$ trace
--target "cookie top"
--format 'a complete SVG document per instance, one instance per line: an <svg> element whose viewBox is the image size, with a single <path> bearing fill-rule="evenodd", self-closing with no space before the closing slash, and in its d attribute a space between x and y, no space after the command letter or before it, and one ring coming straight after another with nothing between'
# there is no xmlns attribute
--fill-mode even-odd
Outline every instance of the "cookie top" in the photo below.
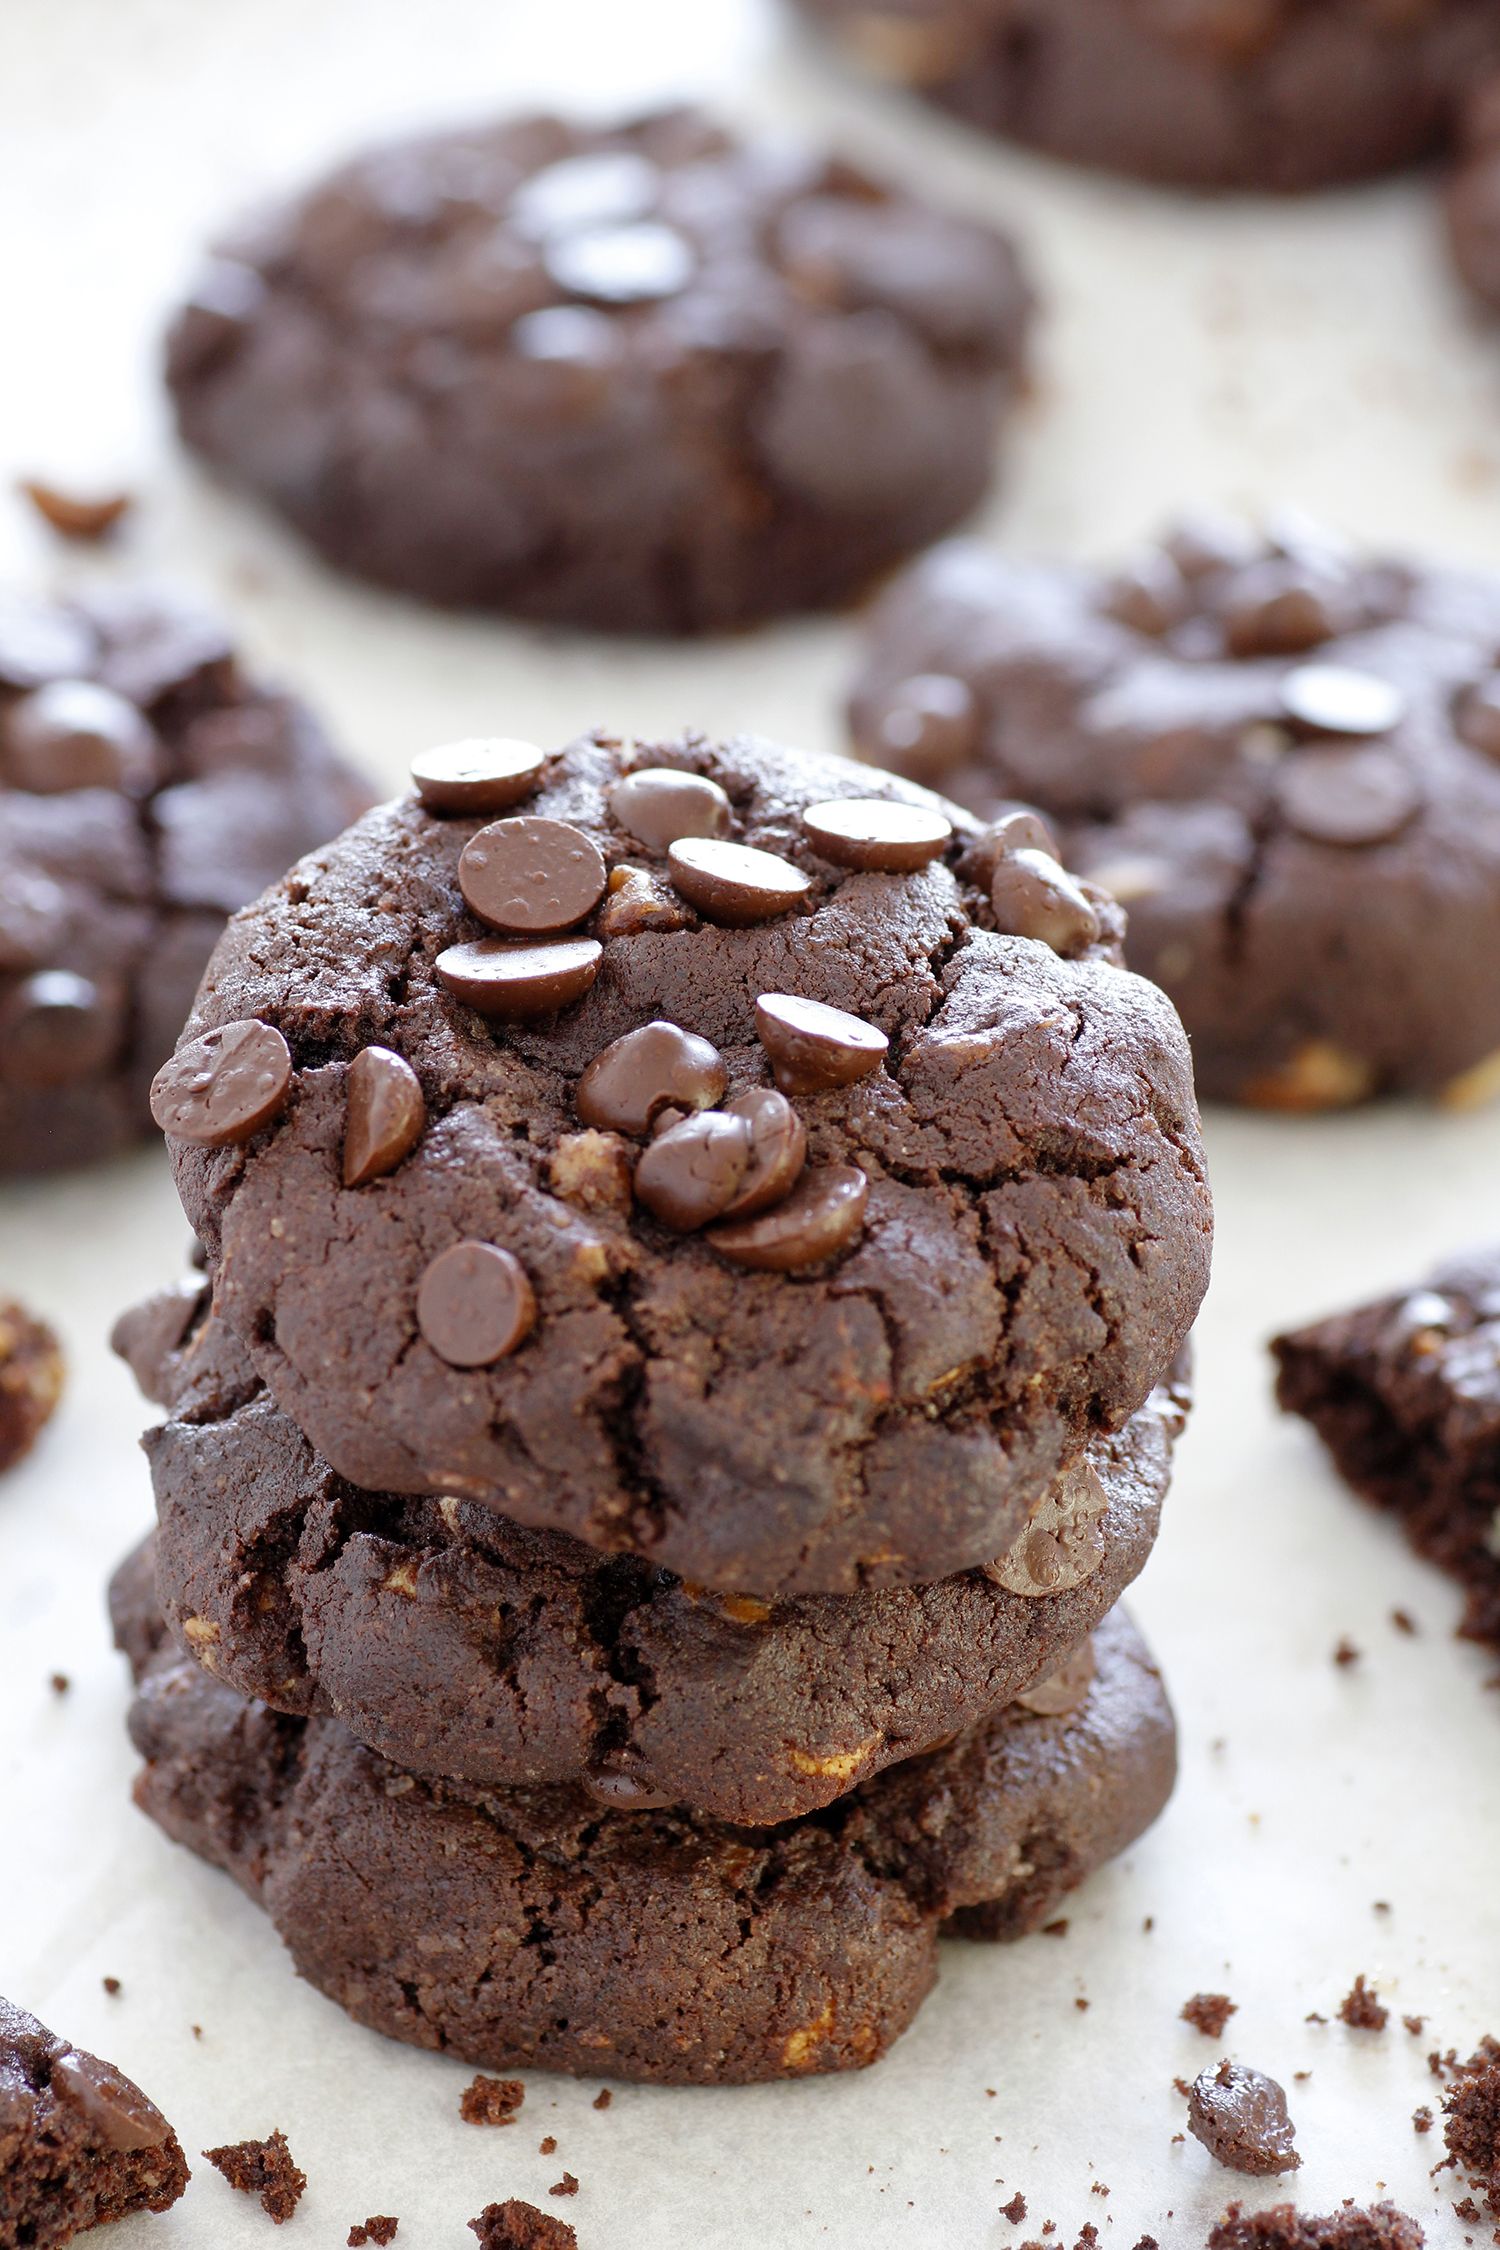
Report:
<svg viewBox="0 0 1500 2250"><path fill-rule="evenodd" d="M1082 1697L1089 1674L1076 1652L1146 1561L1155 1537L1187 1394L1159 1391L1117 1436L1096 1438L1053 1495L1050 1531L1023 1533L1018 1553L928 1587L782 1599L710 1594L634 1557L606 1558L562 1534L525 1529L472 1502L364 1493L338 1478L270 1399L223 1328L186 1291L149 1302L119 1324L118 1345L174 1416L146 1437L156 1499L155 1584L176 1639L227 1685L289 1713L332 1712L362 1741L404 1768L501 1786L582 1780L606 1806L679 1803L755 1826L797 1817L1024 1693L1059 1712ZM180 1319L194 1324L178 1345L166 1341Z"/></svg>
<svg viewBox="0 0 1500 2250"><path fill-rule="evenodd" d="M130 1725L145 1762L137 1801L174 1838L228 1871L267 1910L303 1976L374 2029L493 2069L548 2068L670 2083L740 2083L859 2067L875 2061L909 2021L934 1978L937 1934L953 1920L965 1934L1016 1938L1050 1918L1064 1895L1141 1833L1160 1812L1175 1778L1175 1729L1159 1676L1131 1623L1119 1612L1095 1636L1095 1669L1082 1704L1051 1716L1015 1705L925 1758L906 1760L817 1816L771 1829L743 1829L669 1810L609 1812L579 1788L484 1790L411 1776L361 1747L333 1720L281 1718L239 1698L168 1646L138 1561L118 1574L111 1596L118 1637L143 1680Z"/></svg>
<svg viewBox="0 0 1500 2250"><path fill-rule="evenodd" d="M941 787L983 816L1016 797L1038 804L1057 825L1069 862L1112 890L1129 912L1128 960L1171 992L1192 1036L1199 1095L1280 1108L1322 1108L1406 1088L1477 1102L1500 1077L1500 749L1500 578L1362 556L1298 518L1259 536L1230 521L1185 521L1119 571L1013 560L960 542L933 553L901 578L872 616L851 709L861 753Z"/></svg>
<svg viewBox="0 0 1500 2250"><path fill-rule="evenodd" d="M246 676L220 621L158 590L94 590L64 603L0 595L0 1174L93 1161L149 1128L146 1089L180 1029L222 922L305 850L337 831L370 801L304 706Z"/></svg>
<svg viewBox="0 0 1500 2250"><path fill-rule="evenodd" d="M1014 248L989 226L941 212L839 159L776 138L743 142L696 110L675 109L609 127L534 115L411 141L362 156L221 244L172 330L167 371L187 442L282 509L336 564L423 598L611 628L689 633L842 599L965 514L989 482L997 422L1018 383L1031 300Z"/></svg>
<svg viewBox="0 0 1500 2250"><path fill-rule="evenodd" d="M1193 1319L1206 1279L1210 1218L1185 1040L1163 996L1118 966L1115 911L1014 830L989 831L909 785L756 741L632 743L596 734L537 764L526 798L502 818L435 813L414 797L374 813L295 871L225 934L156 1105L222 1312L285 1411L342 1475L372 1491L454 1494L731 1592L829 1591L928 1580L997 1556L1091 1434L1120 1427L1164 1374ZM481 756L510 771L509 744Z"/></svg>

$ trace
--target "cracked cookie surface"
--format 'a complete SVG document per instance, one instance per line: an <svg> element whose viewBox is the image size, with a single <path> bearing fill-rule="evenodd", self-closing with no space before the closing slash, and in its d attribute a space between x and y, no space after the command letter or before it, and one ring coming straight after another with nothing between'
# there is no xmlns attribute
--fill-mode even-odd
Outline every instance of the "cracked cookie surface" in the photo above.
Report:
<svg viewBox="0 0 1500 2250"><path fill-rule="evenodd" d="M496 1786L582 1780L607 1805L680 1803L725 1820L764 1825L800 1816L1039 1685L1042 1707L1061 1711L1087 1684L1079 1648L1145 1563L1156 1534L1186 1394L1160 1390L1116 1437L1095 1439L1084 1458L1104 1503L1085 1577L1050 1592L1019 1593L978 1569L928 1587L770 1601L714 1594L631 1557L607 1559L561 1534L526 1530L471 1502L363 1493L336 1476L271 1400L223 1328L186 1291L144 1306L121 1323L121 1344L148 1390L176 1412L145 1439L158 1506L154 1582L176 1641L225 1684L286 1713L335 1715L357 1739L404 1768ZM162 1349L175 1309L190 1324L181 1343Z"/></svg>
<svg viewBox="0 0 1500 2250"><path fill-rule="evenodd" d="M236 1147L172 1141L179 1190L208 1257L216 1303L282 1408L340 1474L369 1491L451 1494L731 1593L842 1592L942 1578L1005 1553L1055 1479L1093 1436L1121 1428L1161 1379L1189 1330L1206 1282L1211 1221L1186 1044L1169 1002L1118 964L1113 906L1076 895L1092 936L1072 954L997 930L986 888L997 840L956 811L945 852L911 873L852 870L819 858L801 823L808 807L873 796L932 815L935 799L843 760L810 758L757 741L630 744L596 735L557 753L527 800L527 818L568 827L617 886L561 953L594 953L593 985L553 1016L508 1021L478 1014L442 981L458 939L515 964L465 903L463 861L481 822L403 801L372 814L235 921L208 972L178 1063L185 1073L202 1037L251 1018L286 1041L281 1112ZM579 1124L579 1081L605 1048L655 1022L713 1046L728 1105L705 1120L740 1164L747 1147L733 1105L774 1088L755 1006L765 992L799 995L879 1029L888 1047L858 1081L778 1100L805 1135L805 1168L792 1194L753 1225L795 1225L794 1269L745 1270L717 1230L678 1232L631 1198L640 1140ZM707 919L673 888L671 855L625 830L612 808L623 776L670 768L722 790L733 869L767 852L799 887L796 906L744 927ZM353 1057L375 1043L410 1067L425 1103L425 1131L394 1171L347 1189L341 1168ZM482 1365L461 1365L465 1307L506 1311ZM652 1158L682 1137L696 1164L700 1114L651 1143ZM808 1210L828 1181L860 1185L855 1202ZM447 1265L464 1243L494 1256ZM632 927L612 917L644 890Z"/></svg>
<svg viewBox="0 0 1500 2250"><path fill-rule="evenodd" d="M936 551L900 579L872 614L851 705L852 730L865 757L921 777L982 814L1015 797L1039 805L1056 826L1070 865L1114 891L1128 913L1127 959L1171 993L1191 1034L1199 1096L1287 1110L1321 1110L1407 1089L1471 1107L1500 1087L1500 578L1363 556L1298 518L1256 535L1234 521L1186 520L1119 570L1013 560L961 542Z"/></svg>
<svg viewBox="0 0 1500 2250"><path fill-rule="evenodd" d="M397 145L360 158L219 246L171 334L168 375L187 442L284 512L334 564L431 600L607 628L688 633L841 601L968 513L990 481L997 431L1020 386L1031 295L1006 237L784 140L740 142L694 110L674 110L609 128L538 116Z"/></svg>
<svg viewBox="0 0 1500 2250"><path fill-rule="evenodd" d="M169 1835L228 1872L267 1910L302 1975L372 2029L494 2069L541 2067L667 2082L736 2083L859 2067L876 2060L908 2024L935 1977L938 1932L1017 1938L1049 1919L1061 1897L1143 1831L1166 1803L1175 1772L1175 1730L1160 1680L1132 1625L1118 1612L1095 1635L1096 1669L1083 1704L1063 1717L1013 1707L934 1754L894 1767L824 1811L771 1831L732 1827L667 1811L608 1812L576 1788L483 1791L413 1777L363 1749L333 1720L281 1718L239 1698L170 1648L139 1557L115 1579L116 1632L142 1679L131 1728L145 1762L136 1798Z"/></svg>

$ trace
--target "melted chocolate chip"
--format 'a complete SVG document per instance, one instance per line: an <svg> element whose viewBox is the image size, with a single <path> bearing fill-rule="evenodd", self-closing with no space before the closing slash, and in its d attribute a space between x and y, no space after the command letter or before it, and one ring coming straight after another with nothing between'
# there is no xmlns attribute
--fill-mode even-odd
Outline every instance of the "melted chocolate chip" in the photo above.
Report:
<svg viewBox="0 0 1500 2250"><path fill-rule="evenodd" d="M652 851L665 854L673 843L685 838L719 838L727 835L732 821L732 806L724 789L707 777L669 768L643 768L621 778L608 791L608 803L613 816L632 837Z"/></svg>
<svg viewBox="0 0 1500 2250"><path fill-rule="evenodd" d="M678 892L710 920L731 927L747 926L776 918L801 903L811 888L810 879L784 858L758 849L716 839L685 838L671 844L668 857L672 879Z"/></svg>
<svg viewBox="0 0 1500 2250"><path fill-rule="evenodd" d="M424 1273L418 1290L417 1315L420 1331L434 1352L451 1366L462 1369L486 1367L513 1353L531 1332L537 1317L536 1297L524 1268L508 1250L492 1244L471 1240L456 1244L433 1260Z"/></svg>
<svg viewBox="0 0 1500 2250"><path fill-rule="evenodd" d="M755 1011L757 1032L770 1058L778 1086L784 1094L812 1094L851 1084L876 1071L889 1047L886 1035L859 1017L817 1001L794 995L773 993L759 996Z"/></svg>
<svg viewBox="0 0 1500 2250"><path fill-rule="evenodd" d="M149 1094L152 1117L164 1134L199 1146L218 1147L245 1143L282 1111L291 1089L293 1066L287 1042L276 1028L251 1017L216 1028L187 1043L156 1075Z"/></svg>
<svg viewBox="0 0 1500 2250"><path fill-rule="evenodd" d="M1006 852L996 863L991 886L991 901L998 927L1003 933L1044 942L1065 958L1081 953L1098 939L1100 926L1096 912L1079 886L1053 857L1029 847Z"/></svg>
<svg viewBox="0 0 1500 2250"><path fill-rule="evenodd" d="M411 760L411 776L425 807L438 814L475 815L503 812L534 792L547 761L547 753L536 746L519 740L498 738L464 740L428 749Z"/></svg>
<svg viewBox="0 0 1500 2250"><path fill-rule="evenodd" d="M1029 1599L1072 1590L1092 1576L1106 1556L1100 1527L1107 1507L1107 1497L1097 1472L1085 1461L1066 1471L1033 1510L1029 1522L1006 1555L987 1567L987 1575L1007 1590Z"/></svg>
<svg viewBox="0 0 1500 2250"><path fill-rule="evenodd" d="M171 2128L155 2106L115 2069L91 2056L69 2050L50 2064L49 2081L53 2093L84 2118L93 2136L109 2148L122 2152L162 2146L170 2138Z"/></svg>
<svg viewBox="0 0 1500 2250"><path fill-rule="evenodd" d="M583 1123L640 1137L646 1136L662 1110L671 1106L685 1113L712 1108L725 1091L726 1073L721 1056L709 1042L666 1021L656 1021L618 1038L588 1065L575 1088L575 1110Z"/></svg>
<svg viewBox="0 0 1500 2250"><path fill-rule="evenodd" d="M495 929L519 936L543 936L567 930L585 918L604 895L607 877L603 856L588 836L568 822L522 815L492 823L472 837L459 857L459 885L472 912Z"/></svg>
<svg viewBox="0 0 1500 2250"><path fill-rule="evenodd" d="M1189 2099L1188 2126L1219 2164L1249 2175L1280 2174L1300 2167L1301 2160L1294 2146L1294 2129L1288 2114L1285 2092L1276 2081L1256 2070L1225 2060L1215 2070L1203 2072L1193 2083Z"/></svg>
<svg viewBox="0 0 1500 2250"><path fill-rule="evenodd" d="M583 997L596 980L603 949L595 939L575 939L519 947L494 938L468 942L446 949L433 964L438 979L451 994L483 1014L507 1020L526 1020L551 1014Z"/></svg>
<svg viewBox="0 0 1500 2250"><path fill-rule="evenodd" d="M940 812L891 800L850 798L832 800L808 807L802 815L804 829L814 849L826 860L853 870L900 873L918 870L940 856L953 833L951 824Z"/></svg>
<svg viewBox="0 0 1500 2250"><path fill-rule="evenodd" d="M862 1230L868 1195L868 1179L857 1166L839 1165L805 1170L789 1197L759 1216L716 1226L705 1238L717 1252L734 1264L755 1270L789 1273L820 1262L850 1248Z"/></svg>
<svg viewBox="0 0 1500 2250"><path fill-rule="evenodd" d="M634 1187L637 1198L662 1223L677 1232L693 1232L719 1217L738 1194L750 1165L751 1129L748 1119L718 1111L709 1111L685 1119L658 1136L642 1156L635 1170Z"/></svg>
<svg viewBox="0 0 1500 2250"><path fill-rule="evenodd" d="M1405 710L1405 699L1398 687L1375 675L1336 664L1313 664L1296 667L1281 682L1280 699L1284 714L1299 731L1312 735L1371 737L1387 734L1399 724Z"/></svg>
<svg viewBox="0 0 1500 2250"><path fill-rule="evenodd" d="M1392 839L1412 820L1421 805L1421 790L1413 773L1392 753L1379 749L1330 748L1313 748L1285 760L1276 775L1276 795L1282 814L1292 828L1311 841L1351 847L1369 846Z"/></svg>
<svg viewBox="0 0 1500 2250"><path fill-rule="evenodd" d="M784 1094L769 1088L757 1088L726 1103L727 1114L745 1119L750 1129L750 1159L742 1184L722 1214L726 1220L752 1217L784 1200L791 1192L804 1168L808 1138L802 1121Z"/></svg>
<svg viewBox="0 0 1500 2250"><path fill-rule="evenodd" d="M361 1049L349 1066L346 1083L346 1122L342 1156L342 1177L345 1187L357 1187L393 1171L420 1139L426 1120L425 1101L417 1075L403 1057L380 1045Z"/></svg>

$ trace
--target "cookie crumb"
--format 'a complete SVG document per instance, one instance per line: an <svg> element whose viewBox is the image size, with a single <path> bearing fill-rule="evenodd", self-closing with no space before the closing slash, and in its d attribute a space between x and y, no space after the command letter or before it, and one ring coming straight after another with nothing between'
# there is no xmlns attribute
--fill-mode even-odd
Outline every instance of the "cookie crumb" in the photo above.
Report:
<svg viewBox="0 0 1500 2250"><path fill-rule="evenodd" d="M351 2227L347 2240L348 2250L360 2250L360 2245L373 2244L384 2247L394 2240L399 2224L397 2217L385 2215L377 2215Z"/></svg>
<svg viewBox="0 0 1500 2250"><path fill-rule="evenodd" d="M1389 2010L1383 2006L1368 1985L1364 1974L1358 1974L1350 1991L1345 1997L1338 2011L1339 2020L1354 2028L1378 2032L1384 2029L1389 2020Z"/></svg>
<svg viewBox="0 0 1500 2250"><path fill-rule="evenodd" d="M570 2172L564 2171L561 2180L550 2187L548 2193L554 2197L573 2197L579 2193L579 2180Z"/></svg>
<svg viewBox="0 0 1500 2250"><path fill-rule="evenodd" d="M613 2097L611 2088L603 2088L595 2097L591 2105L595 2111L605 2111L611 2106Z"/></svg>
<svg viewBox="0 0 1500 2250"><path fill-rule="evenodd" d="M512 2199L503 2204L492 2204L468 2224L479 2239L479 2250L578 2250L577 2235L571 2226L518 2199Z"/></svg>
<svg viewBox="0 0 1500 2250"><path fill-rule="evenodd" d="M1075 2009L1081 2012L1086 2012L1090 2006L1090 2002L1088 1998L1083 1996L1077 1996L1074 2001Z"/></svg>
<svg viewBox="0 0 1500 2250"><path fill-rule="evenodd" d="M1361 1660L1362 1652L1348 1637L1341 1637L1335 1647L1333 1654L1333 1663L1340 1668L1347 1668L1356 1664Z"/></svg>
<svg viewBox="0 0 1500 2250"><path fill-rule="evenodd" d="M1418 1637L1419 1627L1414 1617L1406 1609L1396 1608L1390 1612L1391 1623L1396 1630L1408 1637Z"/></svg>
<svg viewBox="0 0 1500 2250"><path fill-rule="evenodd" d="M539 2145L539 2153L543 2155L550 2155L556 2152L558 2144L555 2136L548 2135L542 2139Z"/></svg>
<svg viewBox="0 0 1500 2250"><path fill-rule="evenodd" d="M460 2115L463 2121L482 2126L508 2126L514 2122L525 2098L524 2082L517 2079L501 2079L478 2073L463 2091L460 2100Z"/></svg>
<svg viewBox="0 0 1500 2250"><path fill-rule="evenodd" d="M307 2185L306 2176L294 2162L284 2134L277 2128L265 2140L249 2140L202 2151L206 2160L218 2170L233 2190L258 2197L265 2213L279 2226L291 2218Z"/></svg>
<svg viewBox="0 0 1500 2250"><path fill-rule="evenodd" d="M1216 2161L1235 2171L1259 2175L1285 2172L1298 2168L1302 2161L1294 2146L1295 2129L1288 2114L1284 2089L1268 2075L1226 2059L1216 2069L1203 2071L1190 2089L1188 2126Z"/></svg>
<svg viewBox="0 0 1500 2250"><path fill-rule="evenodd" d="M134 503L131 493L123 491L88 498L66 492L44 479L26 478L18 479L18 490L48 525L64 539L82 542L100 541L112 531Z"/></svg>
<svg viewBox="0 0 1500 2250"><path fill-rule="evenodd" d="M1065 1937L1070 1927L1068 1918L1061 1917L1042 1925L1041 1934L1056 1938Z"/></svg>
<svg viewBox="0 0 1500 2250"><path fill-rule="evenodd" d="M1402 2017L1403 2025L1407 2032L1413 2036L1420 2036L1425 2029L1427 2019L1419 2015L1407 2014Z"/></svg>
<svg viewBox="0 0 1500 2250"><path fill-rule="evenodd" d="M65 1696L70 1692L72 1683L69 1675L58 1670L50 1674L49 1685L53 1694L59 1697Z"/></svg>
<svg viewBox="0 0 1500 2250"><path fill-rule="evenodd" d="M27 1456L55 1410L62 1393L65 1369L59 1341L54 1331L14 1300L0 1300L0 1472L11 1469Z"/></svg>
<svg viewBox="0 0 1500 2250"><path fill-rule="evenodd" d="M1013 2225L1018 2225L1026 2220L1028 2208L1026 2197L1018 2190L1007 2205L1001 2207L999 2215Z"/></svg>
<svg viewBox="0 0 1500 2250"><path fill-rule="evenodd" d="M1180 2017L1201 2033L1216 2039L1221 2038L1229 2019L1237 2011L1237 2005L1228 1995L1198 1992L1182 2006Z"/></svg>
<svg viewBox="0 0 1500 2250"><path fill-rule="evenodd" d="M1413 2128L1418 2135L1425 2135L1431 2131L1434 2121L1434 2115L1429 2105L1420 2105L1413 2113L1412 2118Z"/></svg>
<svg viewBox="0 0 1500 2250"><path fill-rule="evenodd" d="M1239 2204L1231 2205L1224 2218L1210 2231L1204 2250L1423 2250L1425 2233L1417 2222L1387 2201L1366 2209L1348 2201L1334 2214L1319 2216L1301 2213L1290 2202L1247 2214Z"/></svg>
<svg viewBox="0 0 1500 2250"><path fill-rule="evenodd" d="M1452 2088L1444 2098L1444 2140L1450 2162L1465 2176L1471 2187L1484 2192L1487 2208L1500 2219L1500 2041L1486 2036L1473 2056L1458 2068Z"/></svg>
<svg viewBox="0 0 1500 2250"><path fill-rule="evenodd" d="M120 1978L106 1975L101 1979L102 1987L105 1993L111 1997L118 1996L123 1990Z"/></svg>

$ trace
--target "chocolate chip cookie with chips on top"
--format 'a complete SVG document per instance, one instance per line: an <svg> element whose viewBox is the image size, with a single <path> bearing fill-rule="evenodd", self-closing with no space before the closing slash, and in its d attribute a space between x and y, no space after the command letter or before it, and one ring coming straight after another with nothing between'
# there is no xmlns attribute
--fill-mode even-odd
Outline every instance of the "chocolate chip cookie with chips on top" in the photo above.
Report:
<svg viewBox="0 0 1500 2250"><path fill-rule="evenodd" d="M1093 1438L1122 1429L1168 1372L1207 1282L1210 1216L1186 1044L1170 1004L1119 963L1117 909L1057 864L1030 815L984 825L909 784L751 740L629 744L600 733L553 755L513 743L458 745L416 761L417 790L309 858L226 933L154 1102L225 1321L277 1405L337 1474L368 1493L447 1496L610 1553L631 1552L699 1587L766 1598L924 1584L1048 1539L1049 1495Z"/></svg>
<svg viewBox="0 0 1500 2250"><path fill-rule="evenodd" d="M217 248L171 332L167 371L183 436L195 450L280 510L334 565L426 600L607 629L693 634L843 601L969 513L990 483L998 434L1021 388L1031 297L1012 244L992 227L941 211L839 159L764 137L742 141L698 112L682 108L607 127L533 115L364 154Z"/></svg>
<svg viewBox="0 0 1500 2250"><path fill-rule="evenodd" d="M936 550L900 578L871 615L851 705L852 732L863 756L938 786L987 819L1018 798L1043 809L1070 865L1111 890L1128 912L1127 959L1172 995L1191 1035L1199 1096L1277 1109L1318 1110L1408 1091L1471 1107L1500 1090L1500 577L1362 554L1297 517L1259 535L1232 521L1187 520L1120 569L1013 559L961 542Z"/></svg>

